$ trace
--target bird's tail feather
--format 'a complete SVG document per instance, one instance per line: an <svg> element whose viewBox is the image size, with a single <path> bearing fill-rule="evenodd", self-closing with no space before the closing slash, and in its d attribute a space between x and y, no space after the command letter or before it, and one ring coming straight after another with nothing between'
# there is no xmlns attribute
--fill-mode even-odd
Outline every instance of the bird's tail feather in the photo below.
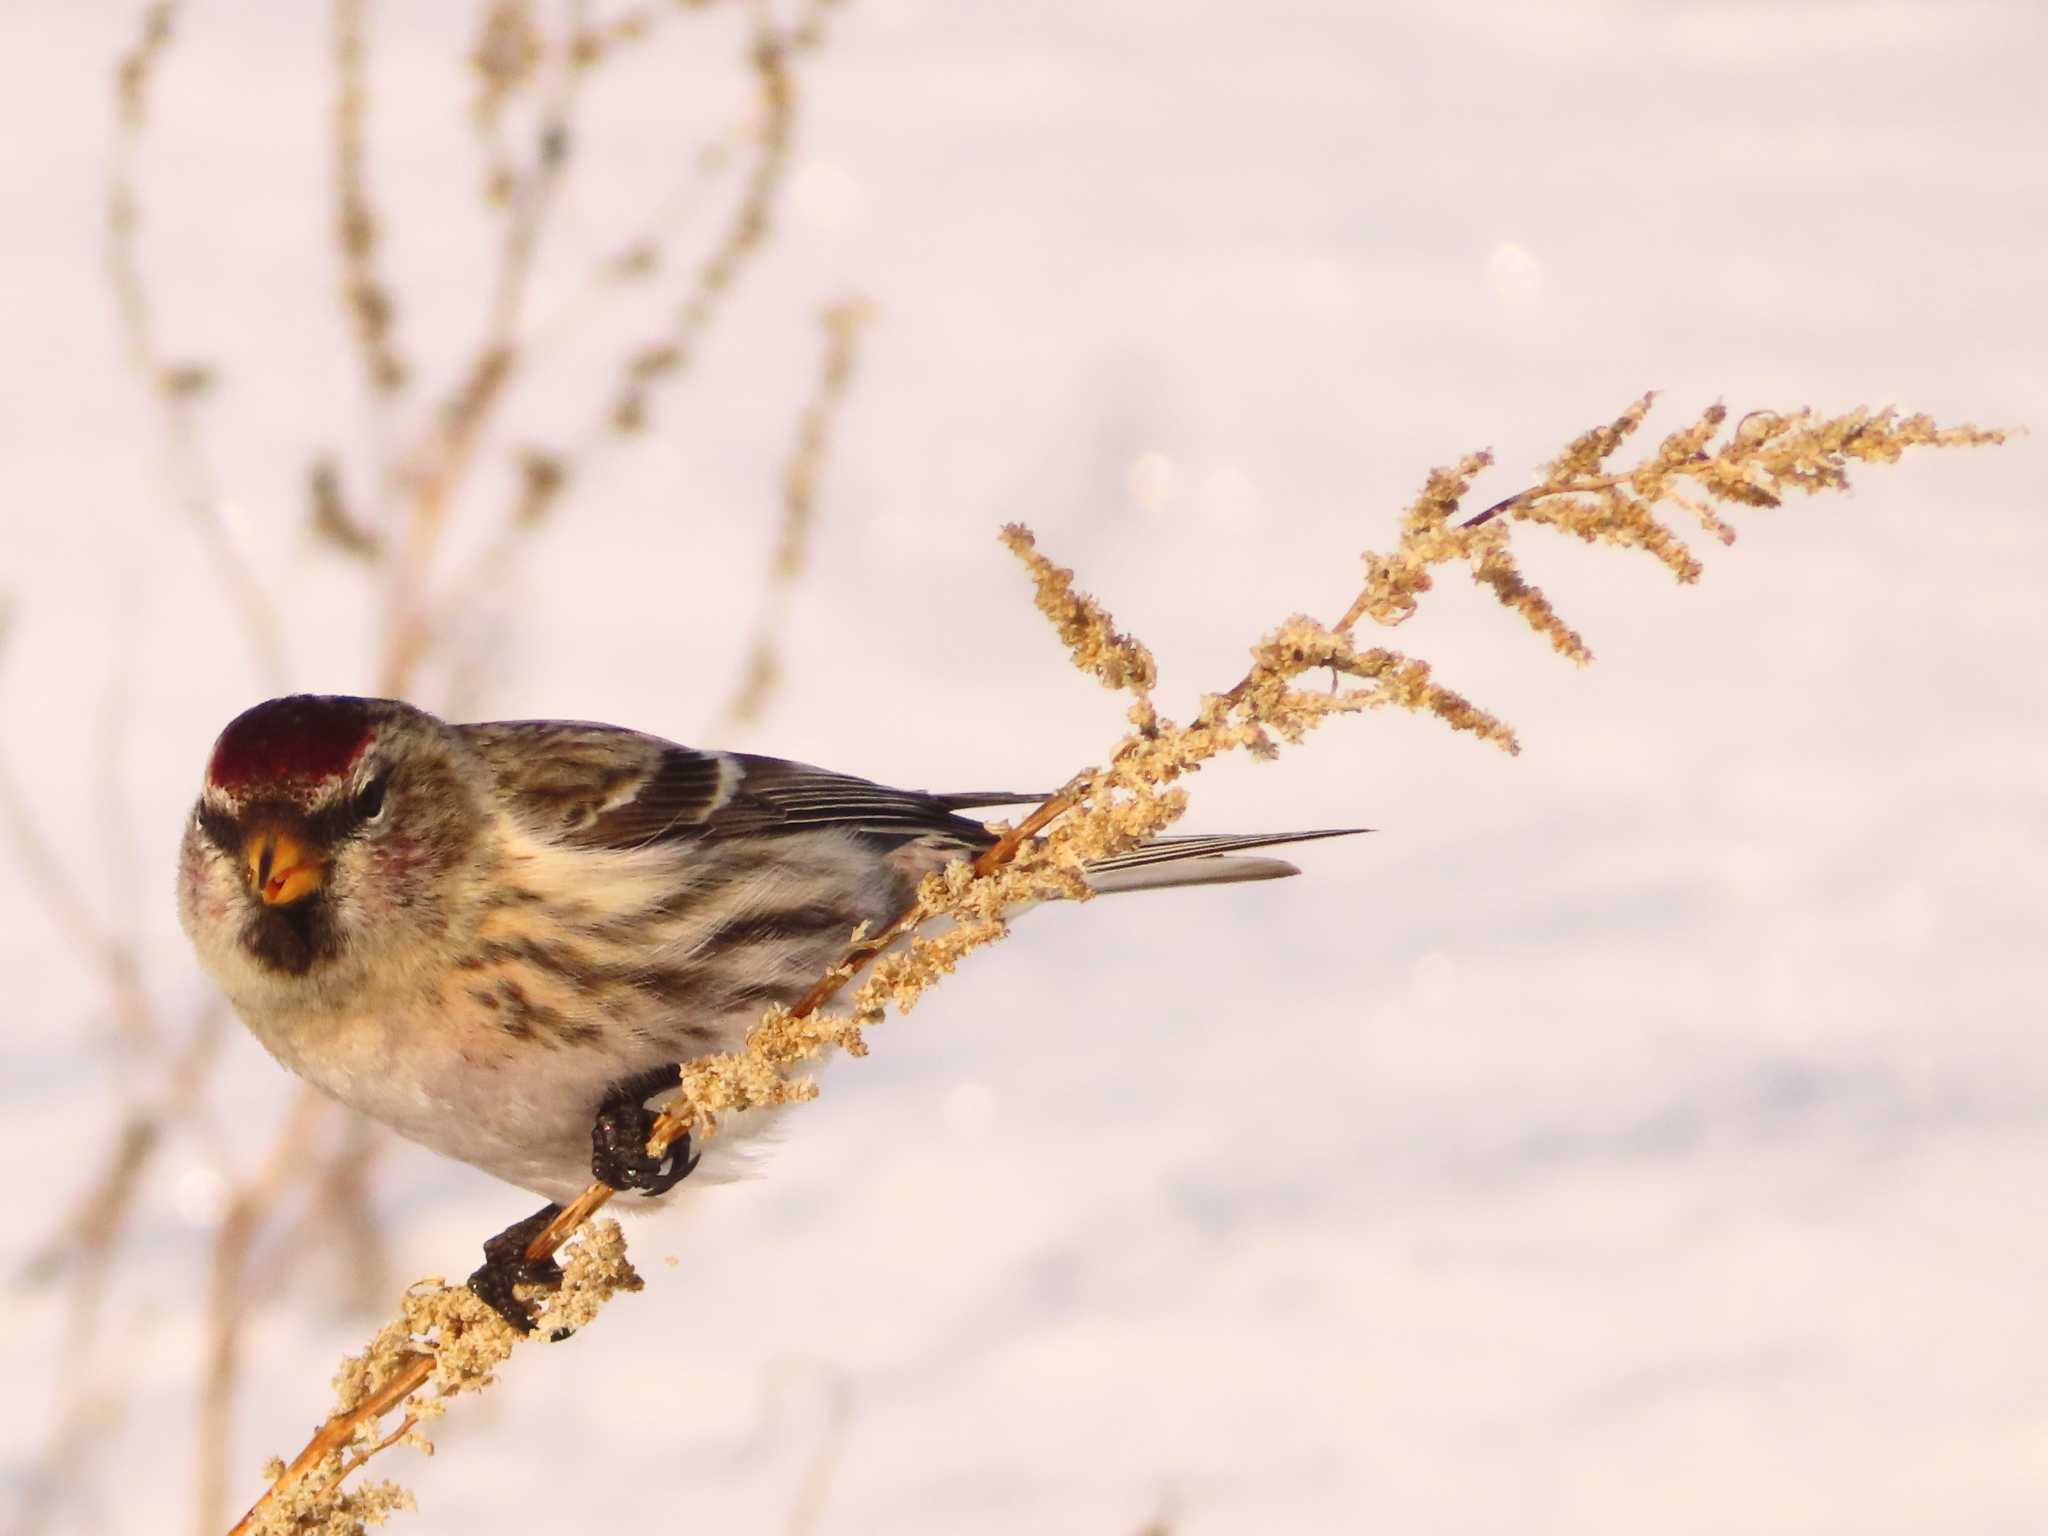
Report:
<svg viewBox="0 0 2048 1536"><path fill-rule="evenodd" d="M1098 894L1281 878L1299 873L1297 866L1278 858L1237 856L1247 850L1361 833L1372 829L1348 828L1299 832L1240 835L1196 835L1158 838L1126 853L1092 862L1084 870L1089 886Z"/></svg>

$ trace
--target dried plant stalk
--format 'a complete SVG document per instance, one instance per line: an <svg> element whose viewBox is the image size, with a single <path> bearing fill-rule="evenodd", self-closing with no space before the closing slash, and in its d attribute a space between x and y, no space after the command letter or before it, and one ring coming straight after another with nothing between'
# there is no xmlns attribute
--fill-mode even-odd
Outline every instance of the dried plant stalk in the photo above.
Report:
<svg viewBox="0 0 2048 1536"><path fill-rule="evenodd" d="M399 308L367 162L371 106L368 0L332 0L329 182L340 302L372 418L364 465L321 453L308 471L310 529L319 547L356 561L387 589L375 691L408 695L436 644L482 595L478 587L436 581L438 553L472 469L489 447L501 405L534 351L530 317L539 254L570 160L582 87L601 67L692 7L640 5L594 17L588 0L569 0L544 31L529 0L488 0L475 57L479 135L499 149L510 114L533 126L531 155L503 155L490 200L503 216L482 336L454 368L455 387L444 400L416 404L410 442L397 441L411 364L396 332ZM171 1130L198 1133L229 1188L229 1216L214 1243L198 1461L202 1525L210 1529L224 1493L242 1321L260 1278L284 1275L312 1245L278 1240L276 1216L303 1191L355 1249L376 1243L364 1190L372 1143L355 1133L326 1142L332 1107L303 1099L252 1177L236 1178L201 1092L223 1015L211 1004L173 1054L143 985L132 940L93 911L48 853L39 829L0 783L0 829L89 965L103 975L114 1021L134 1049L122 1054L124 1084L141 1067L162 1068L160 1092L124 1086L125 1114L106 1166L30 1263L36 1279L64 1273L70 1307L65 1379L78 1407L87 1404L103 1292L136 1210L135 1196ZM106 187L108 280L125 348L162 427L169 487L242 619L267 692L284 692L287 670L269 576L255 571L229 523L202 427L215 369L167 350L146 279L139 177L153 92L183 17L178 0L155 0L116 72L116 125ZM811 0L782 31L764 6L751 69L763 85L763 152L731 230L698 275L699 298L681 312L700 334L714 307L701 291L728 291L766 232L782 182L796 100L791 60L819 44L823 0ZM568 464L529 455L523 492L506 508L507 552L561 496ZM801 455L811 481L823 454L825 417ZM50 1455L72 1456L77 1442L59 1435ZM681 213L673 209L652 238L662 238ZM700 182L724 157L703 157Z"/></svg>
<svg viewBox="0 0 2048 1536"><path fill-rule="evenodd" d="M324 1103L315 1090L303 1086L281 1131L258 1173L233 1195L214 1242L208 1290L205 1369L200 1402L197 1467L197 1507L203 1530L214 1529L228 1507L227 1470L231 1407L239 1370L244 1277L251 1249L272 1207L309 1164L313 1139Z"/></svg>
<svg viewBox="0 0 2048 1536"><path fill-rule="evenodd" d="M415 506L408 546L392 564L394 625L384 675L411 674L447 629L446 616L465 611L502 570L519 542L549 520L561 498L588 470L603 446L632 436L646 425L655 387L684 373L722 304L767 239L786 177L798 100L793 60L823 43L822 14L834 0L811 0L789 29L779 31L763 9L750 56L762 103L756 153L729 224L700 266L665 335L638 348L626 359L598 422L563 449L528 444L517 455L521 486L499 534L433 598L427 581L453 499L512 384L558 321L529 336L525 313L539 241L569 162L578 93L593 68L652 30L631 16L593 30L575 5L564 42L553 46L532 22L527 6L494 6L477 58L511 50L517 84L488 85L479 105L480 123L495 124L505 101L553 68L553 89L543 103L535 162L523 175L505 167L493 177L493 197L508 210L487 332L462 380L434 416L435 425L408 470Z"/></svg>
<svg viewBox="0 0 2048 1536"><path fill-rule="evenodd" d="M334 0L333 26L337 84L334 137L336 200L336 237L342 260L342 298L368 386L376 395L394 395L404 388L411 373L396 343L396 302L388 283L379 273L377 259L382 226L368 193L365 142L368 93L365 80L367 0Z"/></svg>
<svg viewBox="0 0 2048 1536"><path fill-rule="evenodd" d="M518 1337L486 1305L462 1289L431 1278L411 1288L402 1300L400 1316L377 1334L363 1354L345 1359L334 1380L337 1408L291 1462L273 1461L265 1494L230 1530L229 1536L304 1536L305 1532L357 1533L412 1505L409 1495L390 1483L343 1490L342 1481L374 1456L399 1443L432 1450L418 1427L441 1415L452 1398L488 1388ZM563 1255L563 1285L542 1313L542 1325L552 1330L583 1327L618 1290L638 1290L642 1284L627 1260L618 1224L606 1220L585 1231ZM403 1414L398 1431L379 1435L377 1425L394 1410ZM419 1347L431 1335L431 1348Z"/></svg>
<svg viewBox="0 0 2048 1536"><path fill-rule="evenodd" d="M647 426L655 386L680 375L689 366L722 301L766 241L787 170L794 133L797 98L790 63L792 49L815 46L821 37L821 13L827 0L811 0L795 33L785 36L764 20L757 30L752 56L762 113L756 153L728 228L700 268L666 335L638 349L626 362L607 415L611 429L620 434L639 432Z"/></svg>
<svg viewBox="0 0 2048 1536"><path fill-rule="evenodd" d="M281 691L286 671L281 630L268 590L253 572L225 520L216 479L197 424L197 406L215 382L212 367L199 361L172 359L161 345L138 248L142 215L136 175L138 153L149 110L151 88L174 37L181 8L176 0L157 0L145 10L139 39L117 64L115 134L106 190L108 274L121 338L128 362L157 407L167 470L179 509L194 529L241 618L262 677L272 691Z"/></svg>
<svg viewBox="0 0 2048 1536"><path fill-rule="evenodd" d="M780 677L780 639L794 587L805 566L814 523L818 488L829 447L831 428L852 383L859 333L872 314L871 305L854 296L835 302L822 313L826 347L816 390L799 418L796 440L782 477L782 517L764 589L761 615L746 652L737 689L718 717L724 725L739 726L757 722Z"/></svg>
<svg viewBox="0 0 2048 1536"><path fill-rule="evenodd" d="M1424 662L1354 640L1357 623L1400 624L1413 614L1436 566L1463 561L1496 597L1554 643L1572 633L1516 568L1508 551L1511 525L1526 522L1648 553L1687 581L1698 569L1652 512L1683 480L1704 501L1774 507L1788 491L1844 488L1849 462L1890 462L1908 447L1999 443L2003 434L1884 412L1747 417L1719 446L1711 446L1727 414L1717 405L1630 470L1609 473L1605 464L1649 410L1647 396L1615 422L1577 438L1534 485L1461 522L1456 520L1484 454L1434 473L1405 516L1392 554L1367 554L1361 591L1334 625L1294 616L1253 645L1251 667L1230 689L1204 696L1188 725L1163 719L1151 705L1152 656L1013 525L1002 536L1032 572L1040 604L1082 670L1137 694L1132 728L1101 766L1081 771L972 863L959 862L925 880L913 904L882 932L864 935L796 1004L769 1010L740 1051L699 1058L682 1068L678 1094L655 1124L648 1151L659 1157L678 1136L714 1136L723 1113L814 1098L815 1083L790 1072L831 1046L864 1055L866 1029L892 1009L903 1013L973 950L1003 937L1010 908L1050 897L1085 895L1081 865L1131 848L1175 821L1187 805L1179 780L1226 751L1268 755L1334 716L1391 707L1427 714L1512 752L1515 738L1502 721L1434 681ZM232 1534L359 1530L363 1510L349 1499L374 1496L379 1515L401 1506L388 1484L354 1497L339 1491L339 1475L309 1491L310 1467L356 1444L355 1466L418 1432L378 1437L376 1421L393 1410L422 1423L456 1393L483 1388L521 1337L462 1288L426 1281L406 1294L405 1314L345 1370L336 1414ZM579 1327L622 1282L623 1251L609 1222L599 1229L598 1283L577 1272L541 1315L540 1337L566 1320ZM533 1259L556 1252L614 1193L601 1182L584 1191L526 1250ZM1327 670L1350 682L1334 691L1298 687L1302 676ZM435 1397L393 1391L401 1377L423 1386L430 1370L439 1384ZM865 972L844 1014L821 1010ZM934 935L919 931L939 917L951 925ZM1580 661L1584 647L1557 646Z"/></svg>
<svg viewBox="0 0 2048 1536"><path fill-rule="evenodd" d="M1109 615L1091 598L1075 590L1073 572L1052 562L1037 551L1034 535L1022 524L1009 524L1001 531L1004 544L1029 568L1035 584L1037 608L1051 621L1077 667L1095 676L1108 689L1128 689L1143 703L1157 682L1157 666L1152 654L1142 643L1117 630Z"/></svg>

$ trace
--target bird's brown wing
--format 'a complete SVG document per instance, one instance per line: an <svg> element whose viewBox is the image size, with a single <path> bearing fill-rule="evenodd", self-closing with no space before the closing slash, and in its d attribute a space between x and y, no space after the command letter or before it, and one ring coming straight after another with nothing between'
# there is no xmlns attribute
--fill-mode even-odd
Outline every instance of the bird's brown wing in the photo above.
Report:
<svg viewBox="0 0 2048 1536"><path fill-rule="evenodd" d="M903 790L781 759L688 748L624 728L578 722L518 721L458 726L470 746L484 759L521 816L546 832L586 846L628 848L679 838L712 838L840 827L893 843L930 835L976 850L993 840L979 822L956 814L959 809L1040 798L996 792L939 795Z"/></svg>

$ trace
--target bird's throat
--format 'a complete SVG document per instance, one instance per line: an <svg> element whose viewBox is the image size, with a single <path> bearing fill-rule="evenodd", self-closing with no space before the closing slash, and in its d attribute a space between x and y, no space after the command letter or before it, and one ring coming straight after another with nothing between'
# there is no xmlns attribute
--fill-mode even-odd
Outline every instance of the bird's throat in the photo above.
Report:
<svg viewBox="0 0 2048 1536"><path fill-rule="evenodd" d="M333 958L341 951L325 892L317 892L285 906L260 905L251 910L243 931L243 944L249 955L265 970L278 975L305 976L322 962Z"/></svg>

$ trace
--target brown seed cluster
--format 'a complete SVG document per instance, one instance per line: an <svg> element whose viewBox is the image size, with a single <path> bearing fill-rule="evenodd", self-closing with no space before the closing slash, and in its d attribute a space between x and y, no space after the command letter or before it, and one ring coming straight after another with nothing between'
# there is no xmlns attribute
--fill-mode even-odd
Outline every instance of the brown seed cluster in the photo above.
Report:
<svg viewBox="0 0 2048 1536"><path fill-rule="evenodd" d="M1112 689L1129 689L1143 699L1157 683L1157 666L1151 652L1140 642L1117 629L1107 612L1092 598L1074 588L1074 571L1056 564L1038 551L1034 534L1020 522L1003 527L1001 540L1028 567L1035 585L1037 606L1053 625L1075 665Z"/></svg>

